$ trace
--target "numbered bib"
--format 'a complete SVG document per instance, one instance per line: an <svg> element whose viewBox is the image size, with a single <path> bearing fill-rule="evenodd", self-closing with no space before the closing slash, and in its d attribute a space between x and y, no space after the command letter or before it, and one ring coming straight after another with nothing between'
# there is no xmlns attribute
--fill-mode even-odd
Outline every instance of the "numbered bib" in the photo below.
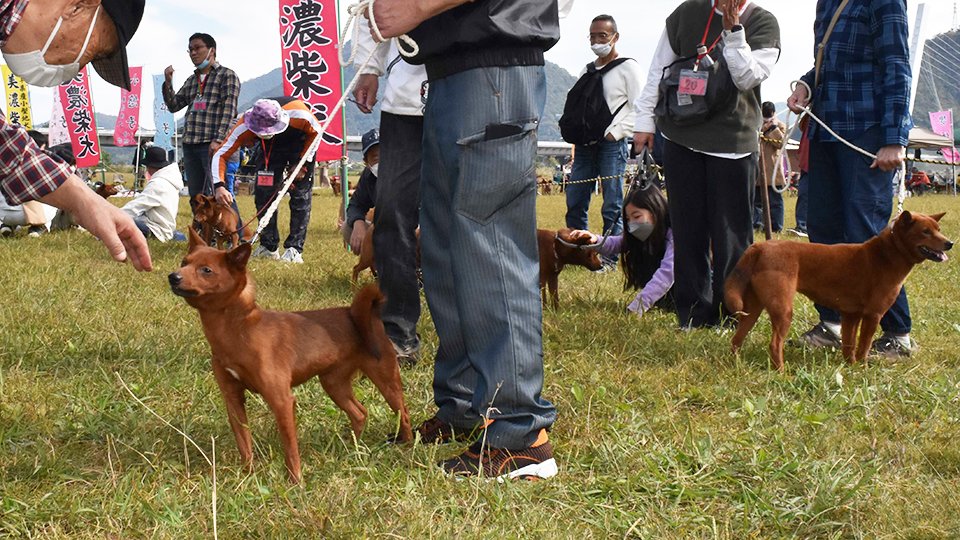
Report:
<svg viewBox="0 0 960 540"><path fill-rule="evenodd" d="M207 111L207 102L199 98L193 102L192 107L192 111Z"/></svg>
<svg viewBox="0 0 960 540"><path fill-rule="evenodd" d="M259 171L257 174L257 185L267 187L273 186L274 178L274 173L271 171Z"/></svg>
<svg viewBox="0 0 960 540"><path fill-rule="evenodd" d="M681 71L677 93L680 95L695 96L705 96L709 77L709 73L705 71L696 71L689 69L685 69Z"/></svg>

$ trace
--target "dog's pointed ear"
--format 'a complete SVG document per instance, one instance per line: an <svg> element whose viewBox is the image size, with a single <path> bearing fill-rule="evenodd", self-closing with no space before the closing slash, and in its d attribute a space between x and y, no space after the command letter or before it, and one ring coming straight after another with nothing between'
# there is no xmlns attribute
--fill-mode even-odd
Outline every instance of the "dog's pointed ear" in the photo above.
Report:
<svg viewBox="0 0 960 540"><path fill-rule="evenodd" d="M942 219L941 218L945 215L945 212L941 212L941 213L930 215L931 218L938 222Z"/></svg>
<svg viewBox="0 0 960 540"><path fill-rule="evenodd" d="M907 227L911 225L913 221L913 217L910 211L904 210L897 219L897 224Z"/></svg>
<svg viewBox="0 0 960 540"><path fill-rule="evenodd" d="M203 240L191 225L188 229L189 242L188 247L189 251L194 251L198 247L205 245Z"/></svg>
<svg viewBox="0 0 960 540"><path fill-rule="evenodd" d="M242 270L246 268L247 263L251 255L252 247L250 243L241 243L241 244L227 253L227 259L229 263Z"/></svg>

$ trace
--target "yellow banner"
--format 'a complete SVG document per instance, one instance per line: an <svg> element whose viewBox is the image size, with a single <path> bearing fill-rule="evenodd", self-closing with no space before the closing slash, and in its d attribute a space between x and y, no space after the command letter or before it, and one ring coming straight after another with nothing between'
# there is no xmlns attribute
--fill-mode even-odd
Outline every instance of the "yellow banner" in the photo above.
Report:
<svg viewBox="0 0 960 540"><path fill-rule="evenodd" d="M27 84L18 76L13 74L7 65L2 65L0 68L2 70L3 82L6 93L7 107L7 120L12 123L21 125L27 129L33 129L31 111L29 103L29 94Z"/></svg>

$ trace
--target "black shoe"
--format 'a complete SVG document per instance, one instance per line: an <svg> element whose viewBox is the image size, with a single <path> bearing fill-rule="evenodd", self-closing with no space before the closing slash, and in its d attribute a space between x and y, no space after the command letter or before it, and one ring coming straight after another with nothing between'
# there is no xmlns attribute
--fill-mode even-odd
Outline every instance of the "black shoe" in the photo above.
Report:
<svg viewBox="0 0 960 540"><path fill-rule="evenodd" d="M458 456L444 461L439 465L444 471L458 477L468 477L479 476L501 480L518 478L525 479L545 479L556 475L558 471L557 465L552 453L552 447L547 438L546 431L541 430L538 440L533 446L517 450L483 447L484 441L478 441Z"/></svg>
<svg viewBox="0 0 960 540"><path fill-rule="evenodd" d="M821 348L829 348L840 349L842 344L840 337L831 330L825 326L824 322L821 322L799 337L799 344L810 349Z"/></svg>
<svg viewBox="0 0 960 540"><path fill-rule="evenodd" d="M437 416L433 416L425 421L415 428L423 444L442 444L456 440L462 442L474 441L481 429L479 426L469 430L458 430L451 425L438 418Z"/></svg>
<svg viewBox="0 0 960 540"><path fill-rule="evenodd" d="M28 229L28 237L32 237L34 238L39 237L47 232L46 227L39 225L31 225Z"/></svg>
<svg viewBox="0 0 960 540"><path fill-rule="evenodd" d="M873 342L871 348L871 352L891 359L904 358L910 357L912 353L919 350L919 346L913 339L908 337L909 342L909 346L905 345L893 335L885 333Z"/></svg>

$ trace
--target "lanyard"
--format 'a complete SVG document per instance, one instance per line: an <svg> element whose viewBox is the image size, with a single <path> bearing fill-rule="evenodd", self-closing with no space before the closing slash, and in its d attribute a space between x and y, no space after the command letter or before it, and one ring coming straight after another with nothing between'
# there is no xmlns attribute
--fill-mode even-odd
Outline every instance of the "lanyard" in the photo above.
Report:
<svg viewBox="0 0 960 540"><path fill-rule="evenodd" d="M706 48L706 42L712 21L714 17L716 9L713 3L711 3L711 8L710 13L703 36L698 47L698 59L701 59L712 51L718 43L722 36L722 30L720 33L710 46Z"/></svg>
<svg viewBox="0 0 960 540"><path fill-rule="evenodd" d="M210 76L209 72L206 76L198 75L198 92L197 96L202 97L204 92L205 86L207 81Z"/></svg>
<svg viewBox="0 0 960 540"><path fill-rule="evenodd" d="M260 139L261 144L263 151L264 158L265 164L264 169L269 171L269 163L270 155L272 151L273 144L271 140L270 150L267 150L266 144L263 139Z"/></svg>

